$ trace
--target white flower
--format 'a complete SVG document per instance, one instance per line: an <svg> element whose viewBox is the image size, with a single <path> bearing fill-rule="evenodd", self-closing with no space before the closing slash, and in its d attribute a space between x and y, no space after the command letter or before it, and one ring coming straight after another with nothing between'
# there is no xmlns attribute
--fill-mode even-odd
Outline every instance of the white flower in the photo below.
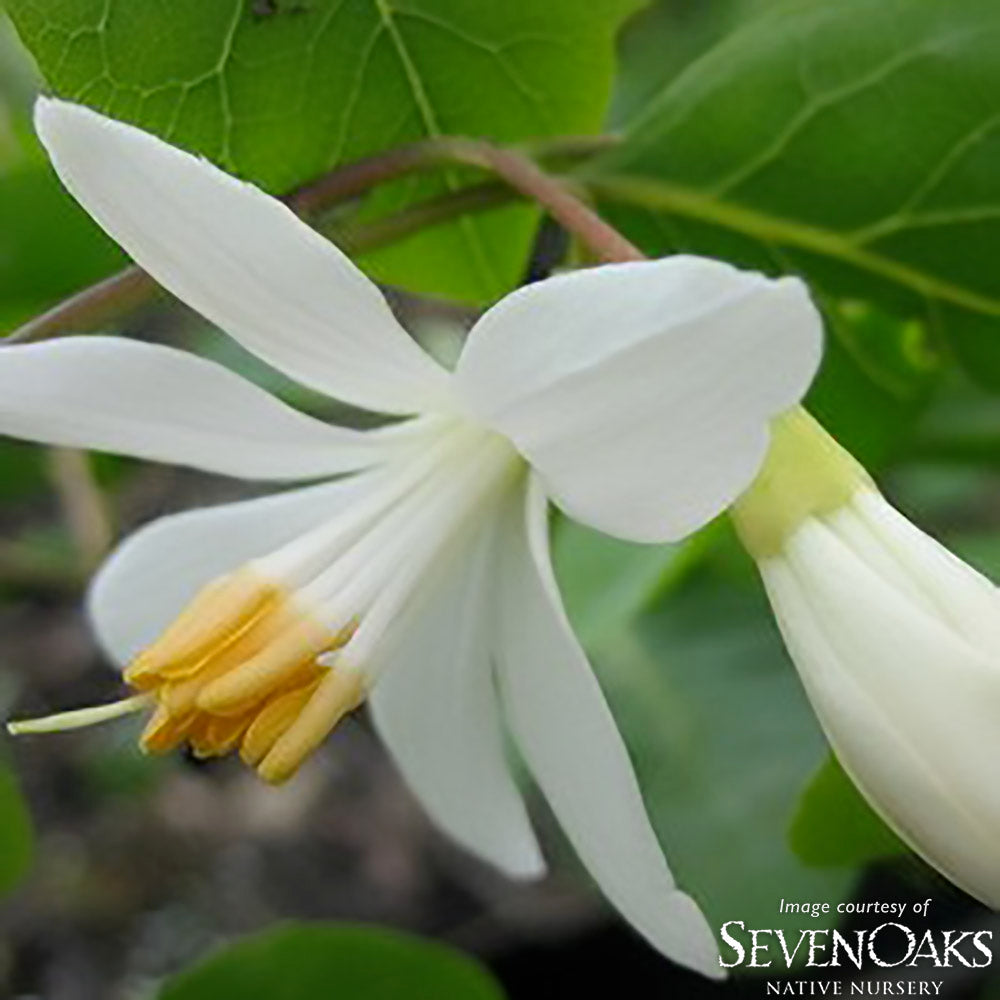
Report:
<svg viewBox="0 0 1000 1000"><path fill-rule="evenodd" d="M769 417L797 403L818 364L821 325L803 287L691 257L595 268L533 285L504 298L475 324L454 374L438 366L397 324L379 291L337 250L277 201L147 134L74 105L43 99L37 109L37 129L63 182L100 224L158 281L261 358L307 386L356 405L412 419L368 433L331 426L295 412L230 372L176 349L102 337L75 338L0 351L0 431L27 439L110 450L248 478L282 480L351 476L254 500L164 518L127 539L94 582L89 607L100 638L142 696L120 706L156 705L143 743L159 751L186 739L204 755L236 749L271 782L288 778L344 714L370 696L375 722L409 783L436 821L459 842L514 876L537 876L544 863L503 753L504 723L580 856L607 896L658 949L711 976L719 973L713 936L691 898L677 890L646 815L625 747L562 608L549 559L546 516L549 497L575 518L622 537L647 541L678 538L707 522L747 487L767 449Z"/></svg>
<svg viewBox="0 0 1000 1000"><path fill-rule="evenodd" d="M734 511L738 528L756 559L787 646L826 733L843 766L875 810L920 855L959 886L995 908L1000 905L1000 791L994 772L1000 753L1000 594L994 585L908 521L882 498L863 471L801 410L783 419L776 429L774 450L757 483Z"/></svg>

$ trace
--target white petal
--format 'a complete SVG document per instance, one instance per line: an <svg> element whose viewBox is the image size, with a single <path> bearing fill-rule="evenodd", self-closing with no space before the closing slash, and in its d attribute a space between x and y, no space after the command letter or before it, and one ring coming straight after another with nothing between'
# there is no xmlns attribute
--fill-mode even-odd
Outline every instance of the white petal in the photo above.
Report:
<svg viewBox="0 0 1000 1000"><path fill-rule="evenodd" d="M649 822L629 757L596 679L565 617L549 560L545 498L537 483L533 483L526 513L514 510L501 551L504 561L498 606L500 625L497 637L501 687L508 723L528 765L585 866L609 900L657 948L673 960L714 978L722 975L714 936L694 901L677 888Z"/></svg>
<svg viewBox="0 0 1000 1000"><path fill-rule="evenodd" d="M1000 593L993 583L917 527L894 508L875 490L861 490L853 500L848 512L863 522L873 536L877 537L941 614L974 645L987 650L1000 650Z"/></svg>
<svg viewBox="0 0 1000 1000"><path fill-rule="evenodd" d="M43 98L36 104L36 128L63 183L109 235L163 286L265 360L301 383L363 407L390 413L416 413L430 406L440 395L448 377L397 324L379 290L336 248L275 199L137 128L108 119L85 107Z"/></svg>
<svg viewBox="0 0 1000 1000"><path fill-rule="evenodd" d="M471 333L457 370L457 387L465 405L476 417L510 437L539 473L553 498L572 516L614 535L641 541L678 539L709 521L750 484L766 452L768 419L799 401L817 369L821 348L821 321L802 284L792 277L776 281L704 258L677 256L663 260L603 266L543 281L509 295L484 315Z"/></svg>
<svg viewBox="0 0 1000 1000"><path fill-rule="evenodd" d="M505 758L497 695L489 656L486 614L491 595L487 588L494 532L492 523L475 540L461 547L448 566L437 569L437 581L424 580L424 599L410 609L403 642L397 645L390 661L384 664L371 698L374 720L408 784L435 822L457 842L515 878L531 878L544 874L545 866L521 798Z"/></svg>
<svg viewBox="0 0 1000 1000"><path fill-rule="evenodd" d="M274 549L333 516L353 503L362 502L369 488L370 476L363 475L349 479L290 491L266 497L195 510L161 518L133 533L111 554L93 580L88 599L89 612L103 647L118 664L126 664L163 631L202 586L216 577Z"/></svg>
<svg viewBox="0 0 1000 1000"><path fill-rule="evenodd" d="M0 348L0 433L33 441L114 452L251 479L310 478L358 469L381 461L417 429L418 422L374 432L362 432L333 426L299 413L224 367L176 349L118 337L69 337L44 343Z"/></svg>
<svg viewBox="0 0 1000 1000"><path fill-rule="evenodd" d="M994 763L1000 754L1000 730L995 723L1000 700L1000 661L974 648L942 619L867 564L841 537L822 523L808 520L787 543L785 556L762 561L761 570L787 644L826 733L845 768L872 805L911 847L963 888L992 905L1000 905L1000 861L995 834L1000 824L1000 792L996 787Z"/></svg>

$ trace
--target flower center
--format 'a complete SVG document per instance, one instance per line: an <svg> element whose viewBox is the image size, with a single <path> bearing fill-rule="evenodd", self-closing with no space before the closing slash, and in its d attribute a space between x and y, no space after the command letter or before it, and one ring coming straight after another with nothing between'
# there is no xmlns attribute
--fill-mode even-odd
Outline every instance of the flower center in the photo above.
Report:
<svg viewBox="0 0 1000 1000"><path fill-rule="evenodd" d="M85 725L148 706L154 711L139 741L146 752L163 754L186 742L198 757L218 757L234 751L266 781L277 784L290 778L344 716L360 706L381 668L384 648L395 647L409 610L427 588L427 569L478 530L487 529L492 514L523 469L523 462L504 438L468 424L452 422L420 451L344 484L357 493L342 511L286 545L207 584L154 643L138 655L125 671L125 680L139 694L118 704L10 726L11 732L41 732Z"/></svg>
<svg viewBox="0 0 1000 1000"><path fill-rule="evenodd" d="M352 623L335 632L295 609L292 597L249 566L209 584L153 645L137 657L125 672L125 679L134 689L152 694L157 708L141 736L141 746L149 753L164 753L187 741L199 757L223 756L239 747L241 758L273 783L286 780L333 726L364 699L364 684L360 671L320 667L317 656L343 648L355 630ZM317 704L327 706L322 726L317 724Z"/></svg>

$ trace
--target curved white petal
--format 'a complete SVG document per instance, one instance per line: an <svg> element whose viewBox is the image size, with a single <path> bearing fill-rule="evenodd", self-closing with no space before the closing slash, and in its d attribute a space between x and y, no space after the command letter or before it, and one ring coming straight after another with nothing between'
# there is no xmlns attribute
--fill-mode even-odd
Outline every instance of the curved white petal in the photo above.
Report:
<svg viewBox="0 0 1000 1000"><path fill-rule="evenodd" d="M433 406L447 383L446 373L411 340L395 320L380 292L338 249L306 225L277 200L141 130L107 118L83 106L42 98L36 104L36 128L63 183L102 227L159 283L265 360L303 384L363 407L390 413L413 413Z"/></svg>
<svg viewBox="0 0 1000 1000"><path fill-rule="evenodd" d="M88 597L88 610L102 645L115 662L125 665L163 631L201 587L216 577L274 549L365 498L374 474L298 489L261 498L198 509L158 519L132 534L109 556L93 580Z"/></svg>
<svg viewBox="0 0 1000 1000"><path fill-rule="evenodd" d="M43 343L0 348L0 434L46 443L109 451L251 479L313 478L353 470L377 463L395 450L418 423L369 433L332 426L300 413L220 365L176 349L115 337L67 337Z"/></svg>
<svg viewBox="0 0 1000 1000"><path fill-rule="evenodd" d="M799 401L818 367L821 349L821 319L797 279L772 280L710 259L678 256L655 261L608 265L553 278L516 291L486 313L472 331L456 371L456 386L466 407L481 420L510 437L539 473L551 495L571 516L614 535L641 541L677 539L700 527L732 502L752 482L767 449L769 419Z"/></svg>
<svg viewBox="0 0 1000 1000"><path fill-rule="evenodd" d="M1000 702L1000 662L995 649L977 649L935 609L893 580L839 531L811 518L787 542L784 556L762 560L760 569L791 655L822 724L843 765L872 805L910 846L967 891L994 906L1000 905L1000 860L995 832L1000 828L1000 798L993 765L1000 754L1000 730L995 723ZM990 619L1000 614L1000 598L994 590ZM920 543L929 553L934 544L924 535Z"/></svg>
<svg viewBox="0 0 1000 1000"><path fill-rule="evenodd" d="M629 757L597 681L567 622L549 562L545 498L537 483L533 482L526 512L513 510L500 551L503 559L498 609L497 657L500 665L501 690L509 726L530 768L578 854L605 895L649 941L670 958L713 978L722 976L715 938L694 901L677 888L648 819Z"/></svg>
<svg viewBox="0 0 1000 1000"><path fill-rule="evenodd" d="M405 641L395 644L390 660L382 665L371 699L374 720L408 784L435 822L460 844L515 878L534 878L544 873L545 866L521 797L506 763L498 702L488 644L487 610L492 594L488 586L492 571L494 523L487 525L474 540L463 545L424 585L424 598L411 608L405 625Z"/></svg>
<svg viewBox="0 0 1000 1000"><path fill-rule="evenodd" d="M913 524L874 490L860 490L852 502L850 512L853 520L861 522L873 538L883 545L912 584L921 588L923 594L936 610L971 643L981 649L1000 651L1000 592L993 583ZM844 524L842 519L835 528Z"/></svg>

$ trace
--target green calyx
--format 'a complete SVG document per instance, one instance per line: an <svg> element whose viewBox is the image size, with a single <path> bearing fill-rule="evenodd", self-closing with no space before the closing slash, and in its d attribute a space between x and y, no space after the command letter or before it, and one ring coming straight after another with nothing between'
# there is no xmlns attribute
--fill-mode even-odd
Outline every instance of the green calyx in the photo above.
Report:
<svg viewBox="0 0 1000 1000"><path fill-rule="evenodd" d="M750 554L758 560L779 554L789 536L807 518L825 514L845 505L861 487L875 488L865 469L825 431L820 424L800 406L774 419L771 446L756 480L734 504L730 512L741 542Z"/></svg>

